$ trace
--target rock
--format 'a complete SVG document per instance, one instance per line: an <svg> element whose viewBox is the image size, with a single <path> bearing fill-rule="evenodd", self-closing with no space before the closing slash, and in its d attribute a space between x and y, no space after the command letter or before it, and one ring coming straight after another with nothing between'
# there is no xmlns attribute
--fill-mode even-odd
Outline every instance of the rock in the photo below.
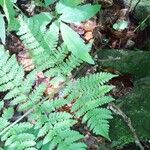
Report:
<svg viewBox="0 0 150 150"><path fill-rule="evenodd" d="M103 68L111 68L118 71L122 74L132 74L135 79L143 78L144 77L150 75L150 52L148 51L133 51L127 50L129 51L123 50L118 50L111 49L107 50L100 50L98 54L98 65Z"/></svg>
<svg viewBox="0 0 150 150"><path fill-rule="evenodd" d="M149 110L150 103L149 99L150 99L150 66L150 53L149 51L145 51L119 50L110 49L108 50L100 50L98 54L98 63L100 67L105 68L111 68L118 71L122 74L131 74L134 78L133 88L130 92L116 100L116 105L118 105L125 114L131 119L132 123L132 125L135 129L138 136L141 141L145 141L149 139L150 137L149 127L150 125L150 108ZM120 146L118 147L123 146L132 142L134 143L134 138L129 128L122 118L122 117L115 115L114 114L114 118L111 123L110 132L110 137L112 141L112 145L113 147ZM138 149L136 148L131 148L134 149Z"/></svg>
<svg viewBox="0 0 150 150"><path fill-rule="evenodd" d="M149 98L150 100L150 78L149 76L139 80L134 83L134 87L135 87L133 91L123 98L119 99L117 103L123 112L131 119L132 125L135 129L136 132L138 136L141 141L148 140L150 137L149 126L150 128L150 108L149 110L150 103ZM112 145L115 146L122 146L126 144L128 144L135 141L133 135L130 130L129 128L120 116L115 116L111 123L111 128L110 126L111 131L110 132L110 136L112 141Z"/></svg>
<svg viewBox="0 0 150 150"><path fill-rule="evenodd" d="M125 46L126 49L130 49L134 47L135 43L133 40L128 39L128 40Z"/></svg>

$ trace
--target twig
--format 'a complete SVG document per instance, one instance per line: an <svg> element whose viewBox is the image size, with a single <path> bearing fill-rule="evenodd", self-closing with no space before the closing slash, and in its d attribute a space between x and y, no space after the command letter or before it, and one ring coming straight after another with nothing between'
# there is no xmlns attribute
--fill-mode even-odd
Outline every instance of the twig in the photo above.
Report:
<svg viewBox="0 0 150 150"><path fill-rule="evenodd" d="M2 131L0 133L0 137L2 135L15 125L28 115L34 110L37 105L36 105L30 109L23 115L14 122L8 126ZM38 103L38 105L44 102L46 99L44 99Z"/></svg>
<svg viewBox="0 0 150 150"><path fill-rule="evenodd" d="M137 135L135 130L132 125L131 120L120 108L113 103L111 103L110 105L109 103L109 108L115 113L121 116L125 122L126 122L132 133L134 137L136 145L141 149L139 150L144 150L144 148L141 143Z"/></svg>
<svg viewBox="0 0 150 150"><path fill-rule="evenodd" d="M130 0L128 11L129 12L130 12L132 8L132 4L133 0Z"/></svg>
<svg viewBox="0 0 150 150"><path fill-rule="evenodd" d="M150 13L139 25L135 28L133 32L136 32L143 23L147 21L147 20L150 16Z"/></svg>
<svg viewBox="0 0 150 150"><path fill-rule="evenodd" d="M25 113L25 114L18 119L7 127L1 132L0 133L0 137L2 135L15 125L19 122L29 114L35 109L33 108L29 110Z"/></svg>

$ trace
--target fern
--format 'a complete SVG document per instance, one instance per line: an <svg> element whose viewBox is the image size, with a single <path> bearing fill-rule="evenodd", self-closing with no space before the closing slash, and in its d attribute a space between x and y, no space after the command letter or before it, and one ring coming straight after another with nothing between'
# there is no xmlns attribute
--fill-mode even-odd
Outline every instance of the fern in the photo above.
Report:
<svg viewBox="0 0 150 150"><path fill-rule="evenodd" d="M31 133L30 132L31 128L32 130L33 125L29 123L22 123L18 124L12 127L7 133L2 136L1 140L4 141L5 141L5 149L13 150L17 149L18 150L28 149L28 150L32 149L30 150L36 150L36 148L34 147L36 144L35 140L35 136Z"/></svg>
<svg viewBox="0 0 150 150"><path fill-rule="evenodd" d="M49 113L51 114L47 117L49 118L45 118L45 122L43 122L43 121L43 117L40 117L39 116L37 123L38 127L35 128L37 129L40 127L42 127L39 130L37 137L44 137L44 139L42 139L42 146L43 150L46 144L46 147L48 144L49 149L54 149L57 145L57 149L67 149L67 150L71 149L71 146L75 145L73 146L79 145L79 143L75 141L81 140L79 139L83 138L83 135L79 134L79 132L71 130L70 127L74 125L77 122L74 120L70 118L72 117L69 113L61 112L55 112L53 113ZM83 143L80 143L80 147L78 148L84 148L87 146ZM42 118L42 121L40 119L41 118ZM44 124L40 123L42 122ZM39 123L41 125L39 126Z"/></svg>
<svg viewBox="0 0 150 150"><path fill-rule="evenodd" d="M13 107L7 108L9 109L4 108L4 101L0 101L0 111L4 110L3 111L2 114L0 118L1 126L0 127L0 131L1 131L10 124L9 118L10 120L14 114L14 112Z"/></svg>
<svg viewBox="0 0 150 150"><path fill-rule="evenodd" d="M11 90L5 95L4 100L7 100L12 99L11 104L14 105L20 104L19 106L19 110L28 110L28 109L33 107L39 101L42 96L45 89L46 88L44 84L42 84L37 87L31 92L30 92L34 83L35 79L35 72L33 72L30 74L25 78L24 79L24 74L25 74L22 66L19 65L15 57L15 55L13 55L10 57L9 58L8 51L5 52L3 48L1 46L1 57L0 62L2 62L0 72L2 72L0 82L0 91L4 91Z"/></svg>
<svg viewBox="0 0 150 150"><path fill-rule="evenodd" d="M0 126L0 143L5 150L34 150L38 149L45 150L51 150L55 149L62 150L87 149L86 145L83 141L84 135L77 131L73 130L73 128L81 118L83 124L87 126L94 134L103 136L109 140L109 121L112 117L111 111L105 108L108 103L114 100L111 96L106 95L113 87L105 84L115 75L104 73L93 74L79 79L70 80L70 76L73 70L85 61L92 64L95 63L89 53L92 44L85 44L83 40L74 30L69 27L66 23L71 23L78 20L73 16L71 19L73 11L79 13L84 12L85 16L79 16L79 22L84 21L95 14L100 7L97 5L80 5L82 1L78 0L73 2L61 0L56 5L56 10L53 14L57 14L54 16L50 13L42 13L29 18L23 16L17 17L20 27L16 33L22 41L29 52L35 64L35 69L27 74L23 69L22 65L18 63L15 55L9 55L9 52L2 46L0 46L0 90L4 95L3 99L0 102L0 111L1 115L0 120L2 122ZM44 72L45 77L50 80L48 84L43 83L36 84L38 72ZM49 84L51 85L49 94L45 94ZM48 5L56 1L45 1ZM89 17L87 12L87 10L91 11ZM68 107L68 112L63 108ZM21 115L17 118L15 118L17 114Z"/></svg>
<svg viewBox="0 0 150 150"><path fill-rule="evenodd" d="M82 63L82 61L72 54L70 54L64 43L60 47L56 48L59 35L59 33L58 22L53 22L49 29L48 30L46 26L52 19L52 17L47 13L43 13L30 18L20 18L19 22L20 20L21 27L17 33L27 48L29 49L33 59L37 67L37 70L45 70L49 69L46 74L48 76L55 76L63 74L63 75L67 75L74 69ZM41 23L40 19L41 20L43 21ZM68 57L67 59L65 58ZM65 62L66 59L66 64Z"/></svg>
<svg viewBox="0 0 150 150"><path fill-rule="evenodd" d="M0 61L4 63L1 66L0 71L2 72L0 82L0 91L10 91L4 96L4 100L5 101L1 101L1 109L4 105L4 102L9 100L11 107L5 109L0 119L3 123L1 126L1 130L0 137L1 135L1 140L5 142L4 146L9 149L23 149L27 148L38 149L44 149L48 146L48 149L67 149L69 150L75 148L86 149L86 145L79 140L85 137L78 132L71 129L73 125L77 124L77 118L82 118L82 122L87 124L90 130L97 135L101 135L109 139L108 133L109 129L108 119L112 118L111 112L105 108L101 108L101 106L110 102L114 99L104 94L108 93L113 87L104 84L110 79L115 76L110 74L104 73L100 73L88 76L84 78L79 79L75 81L69 81L63 88L58 91L59 95L58 97L51 100L43 98L46 86L44 83L34 87L36 89L32 90L36 77L36 72L34 71L26 76L22 68L18 63L14 55L10 57L7 50L6 52L2 46L1 49L1 57ZM22 112L27 111L28 116L27 119L30 122L16 123L10 128L11 124L12 124L10 119L13 118L14 113L14 106L18 105L18 111ZM59 109L66 105L70 105L72 102L71 112L73 113L70 114L66 112L58 112ZM21 74L17 74L18 71ZM32 121L35 124L31 124Z"/></svg>
<svg viewBox="0 0 150 150"><path fill-rule="evenodd" d="M105 94L109 92L112 88L113 87L106 85L102 85L106 82L113 77L113 75L104 73L100 73L100 74L91 75L88 77L82 78L78 80L74 83L70 83L65 91L65 94L69 93L68 99L72 99L73 100L77 99L74 103L71 109L71 110L75 115L75 116L79 118L79 117L83 116L83 121L84 123L87 122L88 127L95 133L99 135L101 135L109 139L108 133L109 125L107 119L111 119L112 118L111 113L110 111L99 107L112 101L113 101L113 98L109 96L105 96Z"/></svg>

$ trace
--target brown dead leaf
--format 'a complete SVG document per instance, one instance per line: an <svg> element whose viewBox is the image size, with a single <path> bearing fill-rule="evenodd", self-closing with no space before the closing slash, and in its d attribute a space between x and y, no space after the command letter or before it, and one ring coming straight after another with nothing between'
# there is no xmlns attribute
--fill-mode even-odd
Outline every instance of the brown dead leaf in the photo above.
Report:
<svg viewBox="0 0 150 150"><path fill-rule="evenodd" d="M29 71L33 70L35 66L34 65L32 60L29 54L26 50L22 50L24 51L20 51L18 54L18 60L23 66L25 71Z"/></svg>
<svg viewBox="0 0 150 150"><path fill-rule="evenodd" d="M88 41L91 41L89 40L93 39L93 35L91 31L87 32L86 32L84 36L84 39Z"/></svg>
<svg viewBox="0 0 150 150"><path fill-rule="evenodd" d="M83 28L86 32L90 31L93 32L93 31L97 26L95 21L92 21L90 20L88 21L83 24Z"/></svg>

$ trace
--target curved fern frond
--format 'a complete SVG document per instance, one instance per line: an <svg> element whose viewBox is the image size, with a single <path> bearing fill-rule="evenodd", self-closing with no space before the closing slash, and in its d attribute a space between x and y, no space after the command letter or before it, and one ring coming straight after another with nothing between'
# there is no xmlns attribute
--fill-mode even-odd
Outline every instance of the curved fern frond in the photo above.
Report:
<svg viewBox="0 0 150 150"><path fill-rule="evenodd" d="M67 48L64 44L64 43L57 47L59 35L59 25L57 21L53 22L50 26L51 27L47 27L50 22L51 20L52 22L52 17L47 13L42 13L29 18L20 18L20 28L17 34L20 38L24 44L27 49L29 49L30 54L31 54L35 64L36 64L36 69L41 71L42 70L47 70L45 75L52 77L59 75L68 75L71 71L82 63L82 61L74 56L71 52L71 55L69 51Z"/></svg>
<svg viewBox="0 0 150 150"><path fill-rule="evenodd" d="M45 146L52 150L57 148L59 150L59 149L74 150L70 147L78 147L84 149L86 148L86 145L84 143L78 142L79 140L83 138L83 134L82 136L79 132L71 130L70 128L76 123L76 121L72 119L72 115L68 113L64 112L53 112L55 113L50 113L48 117L47 118L41 114L42 115L41 117L38 113L37 123L37 127L36 125L34 129L39 130L38 133L37 137L40 138L44 137L45 138L41 140L43 141L40 148L43 149L44 149ZM42 122L41 120L42 118Z"/></svg>
<svg viewBox="0 0 150 150"><path fill-rule="evenodd" d="M1 46L1 48L0 55L1 53L0 61L6 60L2 63L6 63L1 66L0 67L0 72L2 72L0 80L0 91L4 92L9 90L9 92L5 95L4 100L8 100L11 99L11 104L14 105L20 104L18 110L23 111L23 110L27 110L31 108L40 101L41 98L46 87L45 84L41 84L32 91L34 92L31 92L33 84L34 84L36 78L36 72L32 72L25 78L23 67L20 65L18 63L15 57L15 55L12 55L10 58L7 50L6 52Z"/></svg>
<svg viewBox="0 0 150 150"><path fill-rule="evenodd" d="M103 84L109 81L114 75L107 73L98 73L96 74L87 76L84 78L79 79L73 82L68 83L68 87L64 90L64 95L68 95L67 100L70 101L74 101L72 107L71 106L71 111L77 118L82 117L83 117L83 122L86 123L87 121L87 126L96 134L101 135L109 139L108 132L109 127L108 120L112 118L111 113L109 110L101 108L101 106L110 102L114 100L113 98L109 96L105 96L112 88L111 86L105 85Z"/></svg>
<svg viewBox="0 0 150 150"><path fill-rule="evenodd" d="M62 62L58 64L59 63L56 63L55 67L45 72L45 75L48 76L56 76L65 75L69 75L72 71L73 69L79 66L81 66L79 65L83 62L77 58L72 54L64 61L66 62L62 61ZM59 58L58 61L60 60Z"/></svg>
<svg viewBox="0 0 150 150"><path fill-rule="evenodd" d="M0 123L1 121L0 128L0 132L4 130L2 129L6 129L4 128L7 127L9 124L10 126L10 120L8 119L11 119L14 114L14 110L13 107L5 108L4 105L4 101L0 101L0 110L2 113L1 112Z"/></svg>
<svg viewBox="0 0 150 150"><path fill-rule="evenodd" d="M108 119L112 119L113 118L112 115L111 111L107 109L101 108L95 108L97 109L93 109L89 111L84 115L83 119L83 123L86 123L87 121L87 125L93 132L94 133L98 135L101 135L108 139L110 139L109 136L109 124Z"/></svg>
<svg viewBox="0 0 150 150"><path fill-rule="evenodd" d="M6 142L5 143L4 146L6 150L8 149L11 150L20 150L29 149L38 150L35 147L36 143L35 140L35 136L31 133L30 132L31 128L32 130L33 125L29 123L19 123L21 124L17 124L12 127L8 132L7 130L7 133L2 136L1 140Z"/></svg>

